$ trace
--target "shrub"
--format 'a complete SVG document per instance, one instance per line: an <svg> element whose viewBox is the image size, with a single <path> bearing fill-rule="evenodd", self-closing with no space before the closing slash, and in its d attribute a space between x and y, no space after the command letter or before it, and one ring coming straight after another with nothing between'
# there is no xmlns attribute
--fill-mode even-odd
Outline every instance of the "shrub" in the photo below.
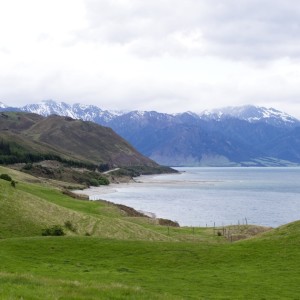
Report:
<svg viewBox="0 0 300 300"><path fill-rule="evenodd" d="M0 180L1 179L8 181L12 181L12 178L7 174L1 174L0 176Z"/></svg>
<svg viewBox="0 0 300 300"><path fill-rule="evenodd" d="M159 225L165 226L180 227L179 223L178 222L167 219L159 218L158 221Z"/></svg>
<svg viewBox="0 0 300 300"><path fill-rule="evenodd" d="M94 178L90 178L88 181L88 184L91 186L97 186L95 187L99 186L99 184L98 180Z"/></svg>
<svg viewBox="0 0 300 300"><path fill-rule="evenodd" d="M46 228L42 230L42 235L45 236L61 236L65 235L64 231L62 227L63 226L57 225L53 225L53 226Z"/></svg>
<svg viewBox="0 0 300 300"><path fill-rule="evenodd" d="M103 176L101 176L98 180L99 184L102 185L109 185L110 181L109 183L109 179Z"/></svg>
<svg viewBox="0 0 300 300"><path fill-rule="evenodd" d="M15 188L16 186L16 184L17 182L13 180L11 182L11 186Z"/></svg>

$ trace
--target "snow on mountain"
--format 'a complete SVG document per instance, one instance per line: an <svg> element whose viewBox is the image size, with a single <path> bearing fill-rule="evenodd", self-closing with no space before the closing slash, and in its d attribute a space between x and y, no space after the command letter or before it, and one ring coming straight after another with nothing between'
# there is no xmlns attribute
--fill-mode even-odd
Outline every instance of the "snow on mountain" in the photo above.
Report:
<svg viewBox="0 0 300 300"><path fill-rule="evenodd" d="M23 111L40 114L40 115L47 116L54 114L62 116L67 116L76 119L81 119L85 121L92 121L96 122L100 124L106 124L116 117L120 115L122 112L102 110L98 107L93 105L88 105L77 103L70 105L66 103L62 102L58 102L51 100L44 100L37 104L28 104L21 108L22 112Z"/></svg>
<svg viewBox="0 0 300 300"><path fill-rule="evenodd" d="M7 107L4 103L0 102L0 108L4 108L3 109Z"/></svg>
<svg viewBox="0 0 300 300"><path fill-rule="evenodd" d="M268 108L249 105L237 107L227 107L203 112L200 114L196 114L192 112L188 112L173 114L169 114L152 111L132 111L128 112L122 111L115 111L103 110L96 106L76 103L72 105L62 102L58 102L51 100L46 100L36 104L29 104L17 109L22 111L36 113L45 116L54 114L71 117L75 119L81 119L85 121L92 121L102 125L110 126L112 123L116 123L119 119L122 124L125 124L127 120L146 122L165 122L166 124L175 123L189 123L187 124L198 122L200 119L209 121L212 120L221 121L230 118L235 118L252 123L266 123L278 127L283 126L292 127L299 126L300 121L293 117L285 113L272 108ZM0 102L0 109L7 110L7 106Z"/></svg>
<svg viewBox="0 0 300 300"><path fill-rule="evenodd" d="M138 121L145 122L145 121L150 122L163 121L168 122L173 119L174 119L174 116L170 114L155 112L157 111L144 111L134 110L136 111L132 111L125 114L123 114L118 116L122 116L122 119L127 118L125 119Z"/></svg>
<svg viewBox="0 0 300 300"><path fill-rule="evenodd" d="M56 102L52 100L46 100L36 104L30 104L26 105L20 109L23 111L40 114L40 115L47 116L54 114L68 116L74 118L76 118L69 105L63 102Z"/></svg>
<svg viewBox="0 0 300 300"><path fill-rule="evenodd" d="M200 114L201 119L212 119L220 121L227 118L235 118L246 121L251 123L264 122L270 125L277 126L292 126L299 125L299 120L291 116L286 113L279 111L273 108L269 108L247 105L248 106L232 107L227 107L219 109L215 109L210 111L205 111Z"/></svg>

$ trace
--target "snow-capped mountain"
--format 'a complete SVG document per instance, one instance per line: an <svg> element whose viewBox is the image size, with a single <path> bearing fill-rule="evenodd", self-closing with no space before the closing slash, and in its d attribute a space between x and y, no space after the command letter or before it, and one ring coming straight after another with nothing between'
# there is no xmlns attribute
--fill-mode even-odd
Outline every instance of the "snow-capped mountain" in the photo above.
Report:
<svg viewBox="0 0 300 300"><path fill-rule="evenodd" d="M255 106L251 105L235 107L227 107L219 109L215 109L210 111L205 111L199 115L201 118L206 119L222 120L228 118L235 118L246 121L251 123L255 123L262 122L275 126L288 126L293 127L298 124L299 124L299 120L286 113L277 110L273 108L268 108Z"/></svg>
<svg viewBox="0 0 300 300"><path fill-rule="evenodd" d="M230 107L208 111L198 114L191 112L175 114L169 114L152 111L142 111L120 112L103 110L96 106L79 104L70 105L63 102L56 102L48 99L37 104L32 104L19 108L6 107L3 103L0 107L0 111L18 110L40 114L44 116L55 114L93 122L110 127L130 143L143 154L164 165L176 166L277 166L300 165L300 122L296 118L272 108L267 108L254 106Z"/></svg>
<svg viewBox="0 0 300 300"><path fill-rule="evenodd" d="M3 110L11 109L16 110L20 110L26 112L36 113L45 116L54 114L71 117L75 119L81 119L87 121L92 121L104 125L109 125L113 120L126 115L128 119L134 119L138 121L144 122L151 119L151 122L156 121L164 121L168 123L173 122L178 123L185 123L194 122L200 119L203 120L215 120L220 121L230 118L234 118L252 123L264 122L265 123L274 126L286 126L293 127L299 125L299 120L286 113L277 110L273 108L268 108L249 105L237 107L228 107L217 109L207 110L199 114L192 112L188 112L173 114L161 113L153 111L133 111L129 112L123 111L113 111L103 110L97 106L93 105L87 105L78 103L70 105L63 102L58 102L51 100L45 100L35 104L29 104L22 107L16 108L7 107L4 103L0 102L0 109Z"/></svg>
<svg viewBox="0 0 300 300"><path fill-rule="evenodd" d="M1 109L5 109L7 107L4 103L0 102L0 107Z"/></svg>
<svg viewBox="0 0 300 300"><path fill-rule="evenodd" d="M81 119L85 121L92 121L103 125L109 123L113 119L121 114L120 112L103 110L96 106L92 105L86 105L78 103L72 105L62 102L58 102L51 100L44 100L37 104L29 104L24 106L20 108L21 111L35 113L45 116L50 116L48 115L54 114L62 116L68 116L75 119Z"/></svg>

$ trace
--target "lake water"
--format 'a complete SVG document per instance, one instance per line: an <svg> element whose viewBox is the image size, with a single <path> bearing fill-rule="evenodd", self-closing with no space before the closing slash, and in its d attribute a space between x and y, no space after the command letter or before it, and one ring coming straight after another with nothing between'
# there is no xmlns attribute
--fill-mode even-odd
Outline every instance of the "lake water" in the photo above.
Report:
<svg viewBox="0 0 300 300"><path fill-rule="evenodd" d="M217 226L244 223L253 224L276 227L286 223L300 219L300 168L175 168L182 173L178 174L139 177L135 180L143 183L131 184L114 188L115 192L99 195L99 198L129 206L135 209L154 213L157 217L170 219L178 221L181 226L213 226Z"/></svg>

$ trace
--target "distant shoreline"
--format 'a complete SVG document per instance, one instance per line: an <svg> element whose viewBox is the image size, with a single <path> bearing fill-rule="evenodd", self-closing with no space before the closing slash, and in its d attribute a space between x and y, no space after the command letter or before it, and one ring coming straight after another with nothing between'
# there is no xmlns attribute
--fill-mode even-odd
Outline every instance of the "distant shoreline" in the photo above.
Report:
<svg viewBox="0 0 300 300"><path fill-rule="evenodd" d="M164 186L171 186L175 185L180 182L182 182L181 180L159 181L159 177L167 174L157 174L155 175L142 175L138 177L135 177L131 180L127 182L113 183L108 184L110 185L103 185L96 187L91 187L81 190L73 190L72 192L78 195L88 196L90 201L102 200L101 195L104 195L113 193L117 193L119 188L134 187L148 187L149 185L160 184ZM222 182L222 180L199 180L195 181L189 181L190 184L197 184L201 183L206 184L213 184L218 182ZM171 175L178 176L184 172L178 172ZM158 177L158 180L153 179Z"/></svg>
<svg viewBox="0 0 300 300"><path fill-rule="evenodd" d="M161 175L142 175L138 177L135 177L131 180L127 182L117 183L111 183L108 185L103 185L96 187L91 187L81 190L73 190L72 192L78 195L81 195L88 196L90 201L102 200L100 196L103 195L118 192L116 188L123 188L131 186L140 186L142 185L147 186L147 183L151 183L151 181L147 182L141 181L141 178L152 178Z"/></svg>
<svg viewBox="0 0 300 300"><path fill-rule="evenodd" d="M211 226L215 224L242 224L246 217L249 224L276 227L299 219L299 211L294 209L299 203L299 183L300 169L288 168L211 168L207 169L199 168L178 168L179 171L187 170L176 174L156 175L148 175L137 177L125 183L114 183L110 185L78 191L75 193L87 195L90 200L106 200L116 203L126 205L135 209L153 213L160 217L176 221L182 226ZM283 198L283 191L287 196ZM274 204L270 208L270 203Z"/></svg>

